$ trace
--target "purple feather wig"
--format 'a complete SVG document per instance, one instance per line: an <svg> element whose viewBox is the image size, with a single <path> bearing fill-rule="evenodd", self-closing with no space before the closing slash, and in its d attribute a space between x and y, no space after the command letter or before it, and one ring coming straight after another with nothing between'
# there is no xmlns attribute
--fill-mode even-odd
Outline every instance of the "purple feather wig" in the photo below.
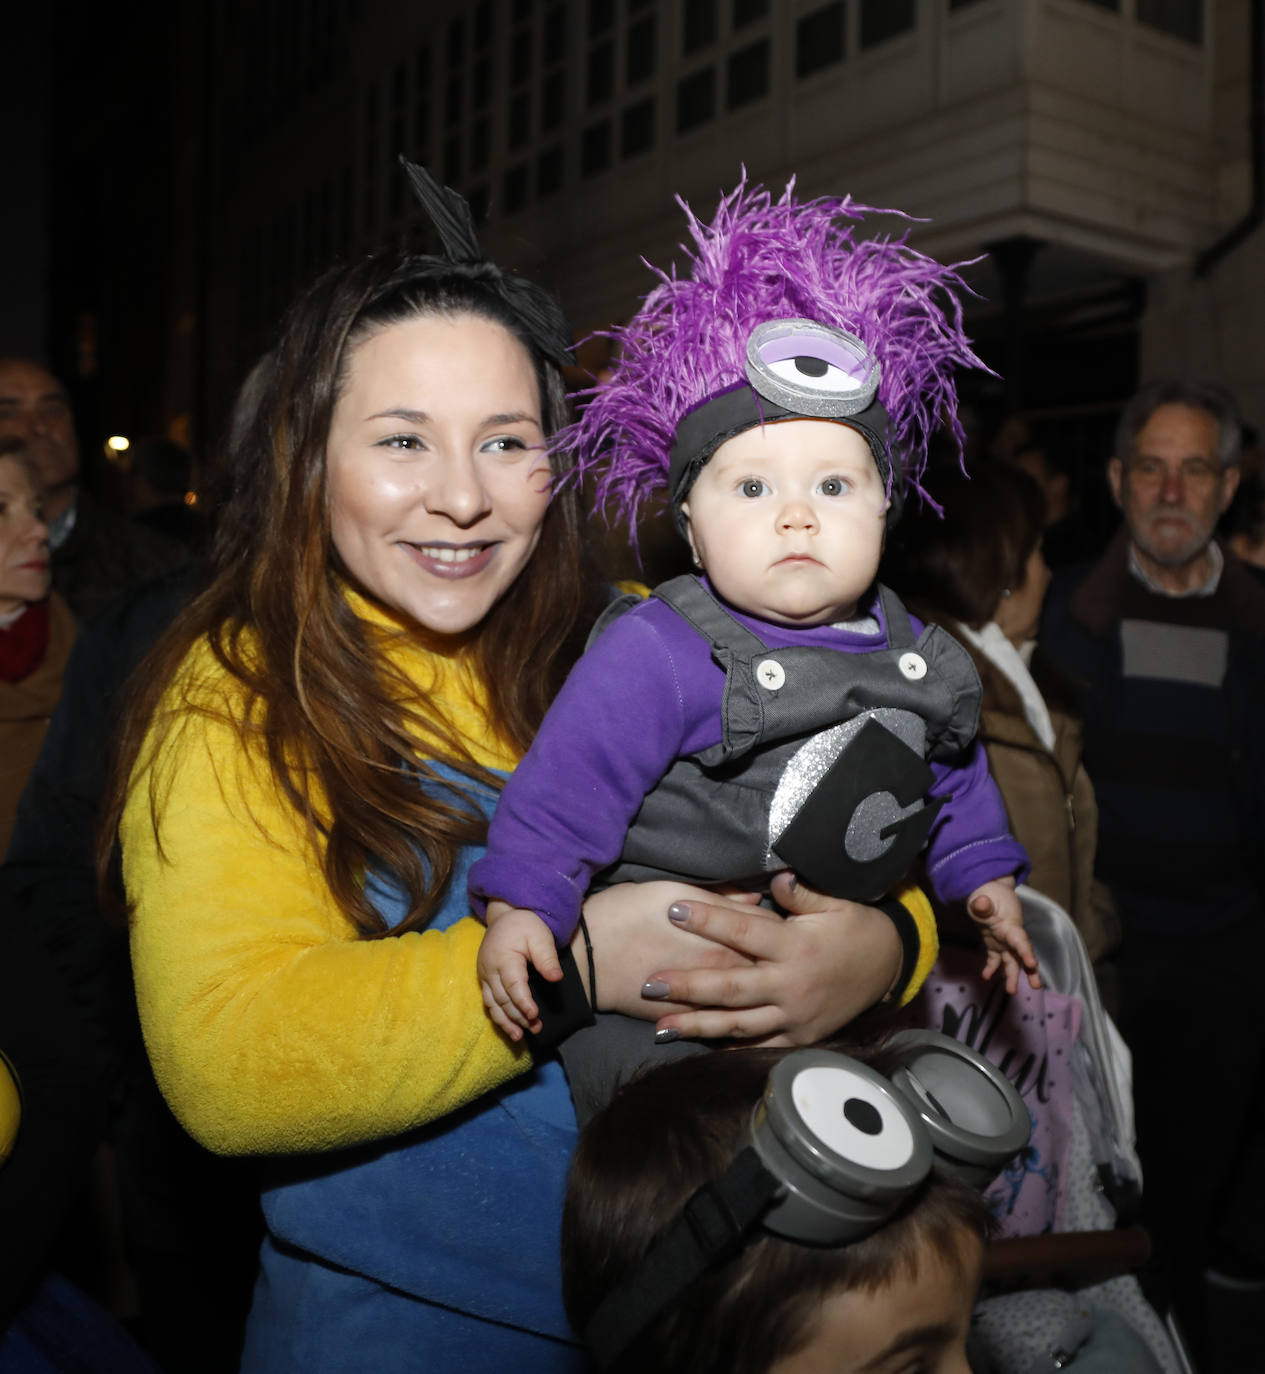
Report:
<svg viewBox="0 0 1265 1374"><path fill-rule="evenodd" d="M984 368L963 332L960 293L970 291L957 271L911 249L902 238L855 239L852 229L867 214L899 214L860 206L847 197L795 202L793 178L776 203L763 187L747 185L745 177L720 203L711 225L702 225L679 196L694 246L681 245L690 269L686 278L651 267L660 280L630 323L599 335L612 340L616 361L611 379L581 394L586 400L579 420L556 435L552 447L571 449L577 455L577 473L594 478L598 505L634 529L645 500L667 489L670 451L679 421L701 403L745 380L746 343L754 327L770 321L799 317L851 332L864 343L882 366L878 398L888 413L889 445L908 485L930 500L921 485L930 434L943 422L962 453L964 435L957 415L956 368Z"/></svg>

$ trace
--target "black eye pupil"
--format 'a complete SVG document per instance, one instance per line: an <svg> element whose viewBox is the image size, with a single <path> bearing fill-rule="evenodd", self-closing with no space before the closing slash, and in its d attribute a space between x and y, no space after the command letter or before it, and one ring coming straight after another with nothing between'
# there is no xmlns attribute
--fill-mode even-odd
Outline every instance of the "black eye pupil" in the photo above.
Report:
<svg viewBox="0 0 1265 1374"><path fill-rule="evenodd" d="M873 1104L860 1098L850 1098L843 1104L843 1116L856 1129L865 1135L876 1136L882 1132L882 1116Z"/></svg>
<svg viewBox="0 0 1265 1374"><path fill-rule="evenodd" d="M825 360L810 356L797 356L794 361L796 369L805 376L814 377L821 377L825 375L828 365Z"/></svg>

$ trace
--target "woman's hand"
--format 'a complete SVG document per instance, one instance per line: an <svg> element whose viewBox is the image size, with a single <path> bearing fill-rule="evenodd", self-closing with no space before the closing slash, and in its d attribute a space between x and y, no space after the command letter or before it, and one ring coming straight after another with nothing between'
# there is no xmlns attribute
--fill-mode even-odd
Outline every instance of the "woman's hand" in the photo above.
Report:
<svg viewBox="0 0 1265 1374"><path fill-rule="evenodd" d="M672 907L659 906L660 922L696 943L665 945L651 926L641 935L617 931L603 921L601 938L594 934L599 1008L649 1018L659 1009L658 1031L693 1038L780 1039L783 1043L810 1044L839 1029L884 998L899 976L903 952L892 921L876 909L814 893L783 873L774 878L773 895L791 915L785 918L741 900L670 883L623 886L599 896L628 904L624 909L631 916L638 891ZM608 933L619 945L603 945ZM591 903L585 909L593 929ZM644 979L633 996L636 978ZM583 966L584 950L576 949Z"/></svg>

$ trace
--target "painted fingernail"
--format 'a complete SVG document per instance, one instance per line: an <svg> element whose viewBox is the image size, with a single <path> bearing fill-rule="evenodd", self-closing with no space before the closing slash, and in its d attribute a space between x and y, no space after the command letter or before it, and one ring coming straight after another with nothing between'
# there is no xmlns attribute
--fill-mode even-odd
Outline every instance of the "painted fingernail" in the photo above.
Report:
<svg viewBox="0 0 1265 1374"><path fill-rule="evenodd" d="M685 923L691 917L691 910L687 903L674 903L669 907L668 912L669 919L676 923Z"/></svg>
<svg viewBox="0 0 1265 1374"><path fill-rule="evenodd" d="M653 1000L667 998L670 990L667 984L658 980L651 980L643 984L641 995L645 998Z"/></svg>
<svg viewBox="0 0 1265 1374"><path fill-rule="evenodd" d="M674 1028L664 1028L666 1029L657 1030L654 1037L655 1043L660 1045L667 1044L677 1041L680 1037L680 1032Z"/></svg>

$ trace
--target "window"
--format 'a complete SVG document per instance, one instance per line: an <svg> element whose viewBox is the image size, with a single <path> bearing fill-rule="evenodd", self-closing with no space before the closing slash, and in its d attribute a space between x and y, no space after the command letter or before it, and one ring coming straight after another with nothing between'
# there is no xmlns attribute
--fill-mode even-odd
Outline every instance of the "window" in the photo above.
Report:
<svg viewBox="0 0 1265 1374"><path fill-rule="evenodd" d="M1138 22L1180 39L1197 44L1202 43L1203 31L1203 9L1202 0L1137 0L1137 18Z"/></svg>
<svg viewBox="0 0 1265 1374"><path fill-rule="evenodd" d="M475 10L474 27L474 46L477 51L485 51L490 48L492 35L492 7L491 0L480 0Z"/></svg>
<svg viewBox="0 0 1265 1374"><path fill-rule="evenodd" d="M505 213L512 214L524 208L527 202L528 180L528 170L526 164L520 164L506 171L503 180L503 200Z"/></svg>
<svg viewBox="0 0 1265 1374"><path fill-rule="evenodd" d="M464 59L465 39L464 20L456 19L449 24L447 39L447 58L449 67L459 65Z"/></svg>
<svg viewBox="0 0 1265 1374"><path fill-rule="evenodd" d="M454 186L460 181L462 173L461 160L461 144L459 134L452 134L445 141L444 152L443 181L450 186Z"/></svg>
<svg viewBox="0 0 1265 1374"><path fill-rule="evenodd" d="M860 31L860 45L864 50L913 29L915 22L915 0L861 0Z"/></svg>
<svg viewBox="0 0 1265 1374"><path fill-rule="evenodd" d="M464 100L462 73L459 69L451 69L448 74L445 103L445 116L447 127L452 128L462 123Z"/></svg>
<svg viewBox="0 0 1265 1374"><path fill-rule="evenodd" d="M530 133L530 90L522 90L513 95L508 104L507 140L510 148L516 150L526 147Z"/></svg>
<svg viewBox="0 0 1265 1374"><path fill-rule="evenodd" d="M512 7L512 22L517 23L530 20L533 8L533 0L513 0Z"/></svg>
<svg viewBox="0 0 1265 1374"><path fill-rule="evenodd" d="M536 187L537 197L542 199L556 193L562 188L564 163L562 146L559 144L542 151L537 158L536 171Z"/></svg>
<svg viewBox="0 0 1265 1374"><path fill-rule="evenodd" d="M492 66L490 57L485 56L476 60L473 70L471 95L474 109L482 111L487 109L492 85Z"/></svg>
<svg viewBox="0 0 1265 1374"><path fill-rule="evenodd" d="M542 58L547 63L565 57L567 31L565 5L556 5L547 13L542 34Z"/></svg>
<svg viewBox="0 0 1265 1374"><path fill-rule="evenodd" d="M614 14L613 0L589 0L588 9L588 31L590 36L596 36L608 32L612 26Z"/></svg>
<svg viewBox="0 0 1265 1374"><path fill-rule="evenodd" d="M678 84L676 126L678 133L684 133L711 119L715 112L715 68L707 67L684 78Z"/></svg>
<svg viewBox="0 0 1265 1374"><path fill-rule="evenodd" d="M802 17L796 26L796 75L802 79L841 61L845 55L845 12L842 0L834 2Z"/></svg>
<svg viewBox="0 0 1265 1374"><path fill-rule="evenodd" d="M717 35L717 0L685 0L683 18L682 51L687 56L715 42Z"/></svg>
<svg viewBox="0 0 1265 1374"><path fill-rule="evenodd" d="M627 84L631 86L649 79L655 72L656 17L652 14L639 20L628 29L625 68Z"/></svg>
<svg viewBox="0 0 1265 1374"><path fill-rule="evenodd" d="M511 67L510 72L511 81L516 85L521 84L528 80L532 72L533 63L532 50L532 30L528 27L514 31L511 41L510 56Z"/></svg>
<svg viewBox="0 0 1265 1374"><path fill-rule="evenodd" d="M736 31L768 15L768 0L733 0L733 26Z"/></svg>
<svg viewBox="0 0 1265 1374"><path fill-rule="evenodd" d="M727 107L730 111L759 99L769 92L770 44L766 38L732 54L728 61Z"/></svg>
<svg viewBox="0 0 1265 1374"><path fill-rule="evenodd" d="M603 42L590 50L588 57L587 88L587 102L590 107L603 103L611 98L614 83L613 46L611 42Z"/></svg>
<svg viewBox="0 0 1265 1374"><path fill-rule="evenodd" d="M621 114L620 141L620 156L627 160L648 150L653 146L655 133L654 122L654 99L650 97L626 108Z"/></svg>
<svg viewBox="0 0 1265 1374"><path fill-rule="evenodd" d="M477 226L486 222L489 208L489 193L486 184L479 184L470 189L466 197L474 221Z"/></svg>
<svg viewBox="0 0 1265 1374"><path fill-rule="evenodd" d="M541 102L541 129L547 132L557 128L562 124L565 111L565 73L561 68L549 73L545 78L542 89Z"/></svg>
<svg viewBox="0 0 1265 1374"><path fill-rule="evenodd" d="M489 126L487 118L480 118L473 124L470 142L470 169L472 173L482 172L486 169L489 155Z"/></svg>
<svg viewBox="0 0 1265 1374"><path fill-rule="evenodd" d="M598 174L610 167L611 157L611 123L608 118L584 129L581 140L581 175L587 178Z"/></svg>

